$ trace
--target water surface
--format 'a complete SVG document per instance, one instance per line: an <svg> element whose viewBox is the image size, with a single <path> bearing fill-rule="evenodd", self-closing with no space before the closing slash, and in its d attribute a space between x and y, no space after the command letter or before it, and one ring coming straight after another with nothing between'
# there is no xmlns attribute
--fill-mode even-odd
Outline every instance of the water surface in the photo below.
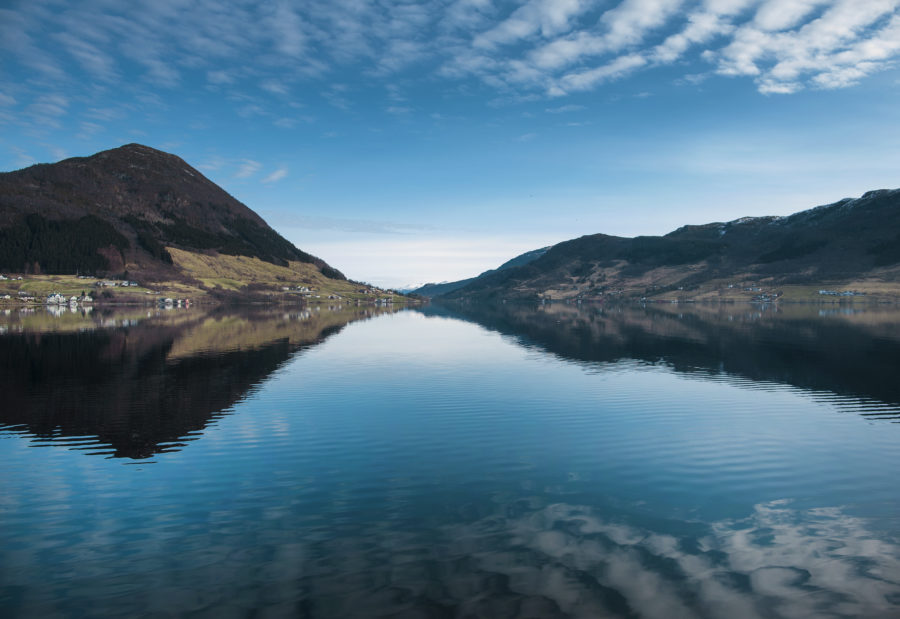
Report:
<svg viewBox="0 0 900 619"><path fill-rule="evenodd" d="M377 315L363 308L204 313L200 310L102 315L9 315L0 336L0 386L5 396L0 418L0 614L11 616L185 615L212 616L739 617L896 616L900 610L900 502L894 478L900 459L900 385L895 379L900 350L900 314L876 308L846 311L837 306L620 308L504 306L437 308Z"/></svg>

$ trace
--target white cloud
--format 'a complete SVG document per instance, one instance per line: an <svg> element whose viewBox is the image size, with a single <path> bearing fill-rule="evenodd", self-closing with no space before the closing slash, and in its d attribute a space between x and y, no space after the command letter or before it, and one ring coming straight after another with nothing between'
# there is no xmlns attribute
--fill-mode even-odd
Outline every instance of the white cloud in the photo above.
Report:
<svg viewBox="0 0 900 619"><path fill-rule="evenodd" d="M55 36L66 49L68 53L80 63L86 71L96 78L107 81L113 81L119 77L113 58L96 46L70 33L60 33Z"/></svg>
<svg viewBox="0 0 900 619"><path fill-rule="evenodd" d="M236 80L230 72L223 70L213 70L207 72L206 76L209 83L218 85L225 84L233 84Z"/></svg>
<svg viewBox="0 0 900 619"><path fill-rule="evenodd" d="M273 13L265 20L273 37L276 49L287 56L293 58L302 57L307 48L307 37L305 33L303 20L287 2L278 2L274 7ZM264 6L271 7L270 3Z"/></svg>
<svg viewBox="0 0 900 619"><path fill-rule="evenodd" d="M794 26L805 16L818 7L829 4L827 0L767 0L760 8L755 17L754 22L760 29L770 31L782 30Z"/></svg>
<svg viewBox="0 0 900 619"><path fill-rule="evenodd" d="M55 94L50 95L45 95L39 98L33 103L27 106L26 111L34 120L39 125L46 126L55 128L60 126L59 119L68 113L69 102L67 98L61 95Z"/></svg>
<svg viewBox="0 0 900 619"><path fill-rule="evenodd" d="M900 53L900 17L896 13L900 2L896 0L839 0L829 3L821 15L791 30L782 29L797 24L800 19L825 2L793 0L786 2L770 0L760 8L753 21L742 26L735 32L732 42L720 51L710 53L707 57L717 62L719 72L725 75L757 76L760 91L766 93L790 93L802 89L806 82L825 88L845 87L853 84L863 77L884 68L888 60Z"/></svg>
<svg viewBox="0 0 900 619"><path fill-rule="evenodd" d="M268 184L273 183L278 181L286 177L289 171L284 167L280 167L262 179L261 183Z"/></svg>
<svg viewBox="0 0 900 619"><path fill-rule="evenodd" d="M268 79L260 82L260 88L272 94L284 95L288 94L289 90L287 86L283 82L273 79Z"/></svg>
<svg viewBox="0 0 900 619"><path fill-rule="evenodd" d="M545 112L553 114L567 113L585 110L587 106L581 105L570 104L552 108L547 108Z"/></svg>
<svg viewBox="0 0 900 619"><path fill-rule="evenodd" d="M509 44L538 33L545 37L557 35L569 29L571 18L590 8L595 2L580 0L530 0L511 14L508 18L486 32L476 36L473 44L477 47L492 48L498 45Z"/></svg>
<svg viewBox="0 0 900 619"><path fill-rule="evenodd" d="M639 54L622 56L605 65L583 71L570 73L561 77L551 89L550 94L557 96L571 92L589 90L604 82L619 78L647 64L647 60Z"/></svg>
<svg viewBox="0 0 900 619"><path fill-rule="evenodd" d="M231 97L245 84L258 84L260 99L235 108L237 114L258 115L268 108L268 99L296 92L319 92L338 109L358 109L357 93L322 86L325 80L421 78L423 70L435 79L457 83L476 78L494 92L489 98L510 101L596 89L647 68L706 60L711 74L752 79L762 93L790 93L806 88L846 88L889 67L900 55L899 0L522 0L504 5L482 0L387 0L279 1L265 4L170 0L120 5L103 0L87 0L78 11L60 9L48 0L35 0L12 9L0 9L0 42L5 64L35 77L33 82L0 97L0 106L13 95L37 124L59 124L67 106L48 107L44 101L47 76L72 88L74 102L78 86L100 92L108 84L116 84L137 67L144 88L167 89L198 81ZM692 63L684 79L705 73Z"/></svg>
<svg viewBox="0 0 900 619"><path fill-rule="evenodd" d="M100 125L92 122L85 121L81 122L79 132L75 135L78 139L86 141L90 139L98 133L102 132L104 128Z"/></svg>
<svg viewBox="0 0 900 619"><path fill-rule="evenodd" d="M250 159L245 159L240 162L237 172L235 172L234 177L239 179L248 178L257 173L262 167L261 163Z"/></svg>
<svg viewBox="0 0 900 619"><path fill-rule="evenodd" d="M624 0L621 4L605 13L600 20L609 28L604 38L606 46L611 50L616 51L630 45L640 43L649 31L660 26L682 6L682 0Z"/></svg>

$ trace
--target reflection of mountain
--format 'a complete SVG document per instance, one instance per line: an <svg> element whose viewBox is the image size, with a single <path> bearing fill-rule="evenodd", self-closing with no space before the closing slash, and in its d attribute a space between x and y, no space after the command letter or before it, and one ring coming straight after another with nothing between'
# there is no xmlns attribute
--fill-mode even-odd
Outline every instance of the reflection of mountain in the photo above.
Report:
<svg viewBox="0 0 900 619"><path fill-rule="evenodd" d="M501 333L518 338L521 343L539 347L567 359L595 363L608 363L630 359L651 363L663 362L677 371L792 385L803 389L884 402L888 407L869 402L867 416L900 420L900 384L896 379L896 360L900 358L900 312L869 312L851 315L820 316L817 306L790 306L784 310L762 312L750 306L691 306L605 307L558 304L539 306L516 304L455 304L443 307L431 307L421 310L427 314L445 314L474 322Z"/></svg>
<svg viewBox="0 0 900 619"><path fill-rule="evenodd" d="M46 440L72 445L73 437L98 437L79 441L88 451L138 459L181 447L183 443L234 404L303 347L317 344L349 322L370 316L372 310L335 311L242 315L223 313L205 315L198 312L177 312L121 329L101 329L72 333L23 333L0 336L0 385L5 403L0 412L0 424Z"/></svg>

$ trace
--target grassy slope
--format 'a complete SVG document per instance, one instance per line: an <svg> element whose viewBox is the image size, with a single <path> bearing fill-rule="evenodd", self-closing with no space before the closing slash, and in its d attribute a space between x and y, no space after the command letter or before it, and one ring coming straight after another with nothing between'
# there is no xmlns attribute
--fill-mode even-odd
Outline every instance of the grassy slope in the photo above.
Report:
<svg viewBox="0 0 900 619"><path fill-rule="evenodd" d="M300 297L296 291L285 293L281 288L303 286L315 289L314 294L325 300L331 295L337 295L347 300L371 300L376 297L393 296L395 302L403 303L407 298L397 295L391 295L374 288L372 293L358 292L367 286L345 280L331 279L322 274L316 266L301 262L291 262L286 268L251 257L226 255L211 255L169 247L175 265L183 275L183 279L148 283L140 287L94 289L96 278L84 279L69 275L48 275L26 276L21 280L0 281L0 294L10 294L15 298L20 290L28 291L41 299L52 292L58 292L66 296L79 296L83 290L94 296L96 301L102 301L101 291L108 291L116 301L146 302L157 297L190 298L197 301L210 296L232 295L236 299L254 297L275 300Z"/></svg>
<svg viewBox="0 0 900 619"><path fill-rule="evenodd" d="M251 285L277 295L283 295L282 287L304 286L315 289L315 293L326 300L328 295L338 295L348 300L370 299L374 296L385 296L382 290L374 295L357 292L365 286L345 280L332 279L325 276L312 264L300 262L292 262L286 267L275 265L252 257L224 255L209 255L172 248L168 248L175 264L185 275L199 282L203 289L238 292ZM394 300L399 301L402 297L396 296Z"/></svg>

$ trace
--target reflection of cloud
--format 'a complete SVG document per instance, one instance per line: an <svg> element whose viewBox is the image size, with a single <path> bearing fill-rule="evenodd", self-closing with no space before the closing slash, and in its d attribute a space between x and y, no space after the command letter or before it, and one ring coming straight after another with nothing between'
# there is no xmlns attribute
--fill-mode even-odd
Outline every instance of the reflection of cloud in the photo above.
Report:
<svg viewBox="0 0 900 619"><path fill-rule="evenodd" d="M878 538L862 520L835 509L792 511L783 501L758 505L747 519L692 526L691 535L683 536L607 521L586 507L558 504L508 517L492 517L443 529L435 539L421 540L414 535L376 530L364 539L345 538L331 544L328 561L305 564L303 581L312 599L318 599L341 616L353 616L361 607L373 614L454 609L457 616L633 616L666 618L717 617L743 618L836 616L859 617L895 616L900 609L900 546ZM300 555L316 556L318 552L310 549Z"/></svg>

